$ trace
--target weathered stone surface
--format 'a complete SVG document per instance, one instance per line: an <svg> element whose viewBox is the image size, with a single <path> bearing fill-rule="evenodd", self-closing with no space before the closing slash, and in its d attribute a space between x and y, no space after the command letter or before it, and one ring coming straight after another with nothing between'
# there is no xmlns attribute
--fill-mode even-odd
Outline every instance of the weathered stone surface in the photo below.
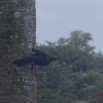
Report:
<svg viewBox="0 0 103 103"><path fill-rule="evenodd" d="M75 103L89 103L89 101L87 100L77 100L79 101L75 101Z"/></svg>
<svg viewBox="0 0 103 103"><path fill-rule="evenodd" d="M33 78L30 70L30 66L26 66L22 68L18 68L15 66L10 63L15 59L24 53L28 51L33 47L35 46L36 36L36 15L35 4L35 0L0 0L0 103L34 103L33 100Z"/></svg>

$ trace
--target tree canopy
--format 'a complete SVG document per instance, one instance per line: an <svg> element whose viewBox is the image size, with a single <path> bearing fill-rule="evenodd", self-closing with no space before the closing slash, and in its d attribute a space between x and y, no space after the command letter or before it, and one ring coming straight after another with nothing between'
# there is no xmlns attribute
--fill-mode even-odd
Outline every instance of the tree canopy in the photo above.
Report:
<svg viewBox="0 0 103 103"><path fill-rule="evenodd" d="M99 100L100 102L100 98L97 98L96 95L100 93L103 93L103 73L102 75L103 67L103 55L95 52L95 46L93 46L90 44L93 40L90 33L87 33L80 30L76 31L74 31L70 33L70 37L68 38L60 38L58 41L54 42L53 43L48 41L45 46L45 44L43 44L37 45L38 48L47 52L47 53L56 54L54 55L58 56L58 61L51 64L47 67L38 67L37 75L38 77L38 103L74 103L75 100L88 100L94 103L98 103Z"/></svg>

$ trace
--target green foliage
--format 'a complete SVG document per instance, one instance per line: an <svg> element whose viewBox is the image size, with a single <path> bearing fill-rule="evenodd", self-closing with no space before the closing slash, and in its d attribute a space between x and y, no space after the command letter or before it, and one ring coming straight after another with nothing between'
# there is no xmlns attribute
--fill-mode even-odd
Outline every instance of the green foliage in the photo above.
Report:
<svg viewBox="0 0 103 103"><path fill-rule="evenodd" d="M99 99L97 97L96 99L96 94L103 92L103 55L99 53L95 53L94 49L95 47L90 45L89 43L93 40L90 33L86 33L82 31L75 31L71 33L69 38L60 38L57 42L51 43L53 42L48 42L44 45L38 45L37 47L42 50L47 51L45 52L53 54L57 56L58 56L58 61L51 64L46 67L39 67L38 72L38 95L37 97L38 103L74 103L74 100L90 100L91 102L98 103Z"/></svg>

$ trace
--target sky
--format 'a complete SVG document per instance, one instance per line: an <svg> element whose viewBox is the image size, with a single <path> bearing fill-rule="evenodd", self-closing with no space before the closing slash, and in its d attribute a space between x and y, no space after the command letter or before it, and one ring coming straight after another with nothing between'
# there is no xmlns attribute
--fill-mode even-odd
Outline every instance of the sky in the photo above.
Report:
<svg viewBox="0 0 103 103"><path fill-rule="evenodd" d="M102 43L103 45L103 0L36 0L36 8L37 28L36 35L37 39L37 43L44 44L46 40L47 41L54 42L58 40L58 39L62 37L69 38L69 34L73 31L80 30L91 33L93 40L94 40L92 44L96 47L96 51L99 51L103 52L103 48Z"/></svg>

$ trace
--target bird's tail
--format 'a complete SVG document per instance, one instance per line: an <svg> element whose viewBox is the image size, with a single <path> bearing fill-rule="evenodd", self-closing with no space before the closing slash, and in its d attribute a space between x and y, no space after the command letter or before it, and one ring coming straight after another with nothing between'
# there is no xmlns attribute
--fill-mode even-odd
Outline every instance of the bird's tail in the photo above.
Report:
<svg viewBox="0 0 103 103"><path fill-rule="evenodd" d="M13 61L12 64L14 64L18 66L19 67L29 63L31 61L28 59L24 58L22 59L18 59Z"/></svg>

